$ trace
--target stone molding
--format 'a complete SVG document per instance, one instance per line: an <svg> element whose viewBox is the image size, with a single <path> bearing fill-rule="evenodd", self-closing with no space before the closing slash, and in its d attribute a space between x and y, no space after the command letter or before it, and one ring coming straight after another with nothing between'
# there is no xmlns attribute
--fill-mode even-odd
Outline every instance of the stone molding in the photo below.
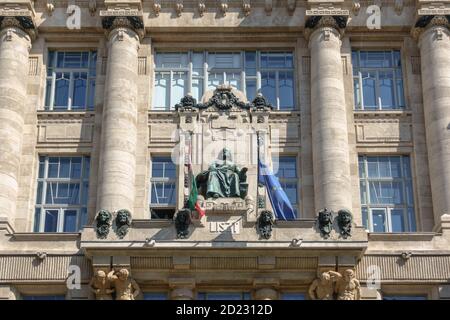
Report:
<svg viewBox="0 0 450 320"><path fill-rule="evenodd" d="M29 9L19 5L12 7L7 4L0 4L0 30L5 29L13 30L21 36L26 36L30 38L30 40L34 40L37 35L37 29L36 25L34 21L34 13L30 4Z"/></svg>

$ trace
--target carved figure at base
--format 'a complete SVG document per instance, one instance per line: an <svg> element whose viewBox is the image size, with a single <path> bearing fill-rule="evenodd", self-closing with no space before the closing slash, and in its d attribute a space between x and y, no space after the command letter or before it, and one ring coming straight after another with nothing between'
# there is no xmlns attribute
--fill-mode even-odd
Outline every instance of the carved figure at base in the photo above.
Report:
<svg viewBox="0 0 450 320"><path fill-rule="evenodd" d="M360 282L355 278L354 270L350 269L346 269L343 275L337 272L329 271L332 276L336 282L335 290L337 294L337 300L360 300L361 294Z"/></svg>
<svg viewBox="0 0 450 320"><path fill-rule="evenodd" d="M97 270L94 276L91 280L89 284L91 291L95 293L96 299L97 300L112 300L112 294L114 290L115 289L111 288L111 283L107 277L106 273L105 272L101 270Z"/></svg>
<svg viewBox="0 0 450 320"><path fill-rule="evenodd" d="M116 293L116 300L134 300L140 294L140 289L138 285L135 280L129 277L129 271L125 267L116 272L113 270L108 274L108 278L114 285Z"/></svg>
<svg viewBox="0 0 450 320"><path fill-rule="evenodd" d="M332 278L329 272L324 272L320 274L320 277L315 279L309 288L308 292L311 299L314 300L333 300L334 290L334 283Z"/></svg>
<svg viewBox="0 0 450 320"><path fill-rule="evenodd" d="M257 220L257 225L258 231L261 237L265 239L269 239L271 237L272 233L272 227L274 223L274 217L271 211L267 210L263 210Z"/></svg>

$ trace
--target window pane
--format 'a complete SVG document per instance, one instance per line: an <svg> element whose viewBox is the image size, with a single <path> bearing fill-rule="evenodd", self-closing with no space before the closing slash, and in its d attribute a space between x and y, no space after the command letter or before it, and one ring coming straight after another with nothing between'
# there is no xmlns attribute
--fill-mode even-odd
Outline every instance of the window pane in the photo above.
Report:
<svg viewBox="0 0 450 320"><path fill-rule="evenodd" d="M252 101L255 99L257 92L256 84L256 80L252 80L248 79L246 81L246 92L247 100L251 102Z"/></svg>
<svg viewBox="0 0 450 320"><path fill-rule="evenodd" d="M52 79L47 79L46 84L46 92L45 105L46 107L50 106L51 102L50 102L52 91Z"/></svg>
<svg viewBox="0 0 450 320"><path fill-rule="evenodd" d="M354 102L357 109L361 109L362 107L361 90L359 78L355 78L354 81Z"/></svg>
<svg viewBox="0 0 450 320"><path fill-rule="evenodd" d="M241 74L239 73L226 73L226 82L231 86L237 89L237 90L241 90Z"/></svg>
<svg viewBox="0 0 450 320"><path fill-rule="evenodd" d="M276 73L274 72L263 72L261 75L262 79L261 80L261 90L264 97L275 107L277 106L276 87Z"/></svg>
<svg viewBox="0 0 450 320"><path fill-rule="evenodd" d="M48 161L49 162L48 167L48 177L51 178L56 178L58 177L59 167L59 158L50 157Z"/></svg>
<svg viewBox="0 0 450 320"><path fill-rule="evenodd" d="M295 178L297 177L296 168L296 157L280 156L278 162L278 172L276 173L277 177L282 178Z"/></svg>
<svg viewBox="0 0 450 320"><path fill-rule="evenodd" d="M365 207L364 207L360 210L362 210L362 220L363 226L366 228L364 229L369 229L368 213L368 209Z"/></svg>
<svg viewBox="0 0 450 320"><path fill-rule="evenodd" d="M34 223L33 232L39 232L40 221L41 217L41 209L39 208L35 208L35 212Z"/></svg>
<svg viewBox="0 0 450 320"><path fill-rule="evenodd" d="M281 296L281 300L305 300L305 294L301 293L282 293Z"/></svg>
<svg viewBox="0 0 450 320"><path fill-rule="evenodd" d="M413 208L408 208L408 213L409 231L411 232L415 232L416 230L416 224L415 213Z"/></svg>
<svg viewBox="0 0 450 320"><path fill-rule="evenodd" d="M71 158L71 170L70 177L74 179L78 179L81 178L81 162L82 158L80 157L76 157L78 158Z"/></svg>
<svg viewBox="0 0 450 320"><path fill-rule="evenodd" d="M391 218L392 232L403 232L405 231L404 224L404 213L403 209L392 209L391 212Z"/></svg>
<svg viewBox="0 0 450 320"><path fill-rule="evenodd" d="M84 179L88 179L89 178L90 170L90 157L85 157L83 158L84 160L84 170L83 177Z"/></svg>
<svg viewBox="0 0 450 320"><path fill-rule="evenodd" d="M208 89L212 90L216 88L218 86L224 83L224 76L223 72L218 72L220 73L210 73L208 76Z"/></svg>
<svg viewBox="0 0 450 320"><path fill-rule="evenodd" d="M292 205L298 204L297 203L297 193L298 195L297 187L297 183L281 183L281 185L287 196Z"/></svg>
<svg viewBox="0 0 450 320"><path fill-rule="evenodd" d="M152 182L152 192L151 203L156 204L165 204L163 205L175 204L175 183L156 182Z"/></svg>
<svg viewBox="0 0 450 320"><path fill-rule="evenodd" d="M385 67L392 67L393 63L392 62L392 56L391 51L362 51L360 52L361 62L361 66L364 67L371 67L369 68L376 67L380 68Z"/></svg>
<svg viewBox="0 0 450 320"><path fill-rule="evenodd" d="M45 226L44 231L47 232L56 232L57 230L58 214L58 210L45 210Z"/></svg>
<svg viewBox="0 0 450 320"><path fill-rule="evenodd" d="M373 72L362 72L363 97L364 99L364 108L369 109L376 109L378 104L377 105L376 89L375 84L376 86L376 74Z"/></svg>
<svg viewBox="0 0 450 320"><path fill-rule="evenodd" d="M380 97L381 101L382 108L385 108L390 109L394 107L395 107L394 83L393 78L393 72L391 71L387 71L385 72L379 72Z"/></svg>
<svg viewBox="0 0 450 320"><path fill-rule="evenodd" d="M42 202L43 183L44 182L38 182L37 193L36 200L36 204L41 204Z"/></svg>
<svg viewBox="0 0 450 320"><path fill-rule="evenodd" d="M203 75L204 65L204 54L202 53L194 53L193 56L192 60L193 68L193 73L195 76L199 76Z"/></svg>
<svg viewBox="0 0 450 320"><path fill-rule="evenodd" d="M83 205L87 205L89 192L89 182L84 182L82 186L83 186L82 196L81 203Z"/></svg>
<svg viewBox="0 0 450 320"><path fill-rule="evenodd" d="M83 227L87 225L87 208L83 208L81 209L80 224L78 229L80 229L85 228Z"/></svg>
<svg viewBox="0 0 450 320"><path fill-rule="evenodd" d="M60 158L59 176L57 177L62 178L69 178L70 168L70 163L71 159L69 158Z"/></svg>
<svg viewBox="0 0 450 320"><path fill-rule="evenodd" d="M74 78L73 89L72 108L75 109L80 108L84 109L86 106L86 101L87 79L87 73L74 73L73 76Z"/></svg>
<svg viewBox="0 0 450 320"><path fill-rule="evenodd" d="M196 102L200 101L203 95L203 79L194 78L193 80L192 78L192 89L191 93L193 97L198 101Z"/></svg>
<svg viewBox="0 0 450 320"><path fill-rule="evenodd" d="M181 100L185 95L185 87L187 84L187 74L185 73L174 73L173 75L172 82L171 103L170 107L174 106L175 104L180 102Z"/></svg>
<svg viewBox="0 0 450 320"><path fill-rule="evenodd" d="M87 104L88 109L94 109L95 105L95 81L94 79L90 79L89 84L89 89L88 102L88 106Z"/></svg>
<svg viewBox="0 0 450 320"><path fill-rule="evenodd" d="M75 210L66 210L64 214L64 225L63 232L76 232L77 230L76 225L77 215L77 211Z"/></svg>
<svg viewBox="0 0 450 320"><path fill-rule="evenodd" d="M367 204L367 194L366 183L365 181L361 181L360 184L360 195L361 203L363 204Z"/></svg>
<svg viewBox="0 0 450 320"><path fill-rule="evenodd" d="M378 182L372 181L369 183L370 199L370 204L403 204L402 182Z"/></svg>
<svg viewBox="0 0 450 320"><path fill-rule="evenodd" d="M294 106L294 94L293 73L291 72L280 72L279 75L279 79L280 109L292 109Z"/></svg>
<svg viewBox="0 0 450 320"><path fill-rule="evenodd" d="M373 229L374 232L384 232L386 231L385 216L385 210L383 209L372 209L372 213Z"/></svg>
<svg viewBox="0 0 450 320"><path fill-rule="evenodd" d="M145 293L143 294L144 298L144 300L167 300L167 293L159 292L156 292L152 293Z"/></svg>
<svg viewBox="0 0 450 320"><path fill-rule="evenodd" d="M156 67L159 68L187 68L188 66L188 54L186 53L157 53L156 56Z"/></svg>
<svg viewBox="0 0 450 320"><path fill-rule="evenodd" d="M405 107L404 92L403 82L401 79L397 79L396 82L396 88L398 103L398 107Z"/></svg>
<svg viewBox="0 0 450 320"><path fill-rule="evenodd" d="M168 87L170 83L170 74L168 73L157 73L155 76L155 87L153 95L153 108L166 109L164 108L169 107L170 103L169 96L169 92Z"/></svg>
<svg viewBox="0 0 450 320"><path fill-rule="evenodd" d="M70 74L68 73L56 73L55 93L54 104L55 107L68 107L69 87Z"/></svg>
<svg viewBox="0 0 450 320"><path fill-rule="evenodd" d="M247 76L256 76L257 65L256 64L256 52L254 51L248 51L246 52L245 53L245 71Z"/></svg>

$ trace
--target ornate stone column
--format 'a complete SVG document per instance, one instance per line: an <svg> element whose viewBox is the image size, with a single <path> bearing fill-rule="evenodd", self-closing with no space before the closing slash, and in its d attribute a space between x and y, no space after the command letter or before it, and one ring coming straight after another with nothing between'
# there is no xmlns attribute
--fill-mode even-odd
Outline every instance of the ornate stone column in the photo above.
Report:
<svg viewBox="0 0 450 320"><path fill-rule="evenodd" d="M440 220L445 219L450 219L450 186L450 33L449 29L450 21L450 16L424 16L420 17L413 30L413 35L418 41L421 57L421 70L424 114L432 194L433 208L436 228L440 229Z"/></svg>
<svg viewBox="0 0 450 320"><path fill-rule="evenodd" d="M97 209L105 209L111 211L126 209L133 213L134 207L137 133L138 83L138 51L141 38L143 34L143 27L142 20L135 16L118 17L114 16L107 16L102 20L103 26L107 31L108 48L107 73L106 77L102 124L98 195Z"/></svg>
<svg viewBox="0 0 450 320"><path fill-rule="evenodd" d="M18 180L21 158L24 121L24 113L27 90L29 51L31 47L31 42L34 37L35 29L31 16L2 16L4 10L0 9L0 124L0 216L12 222L15 217L18 188Z"/></svg>
<svg viewBox="0 0 450 320"><path fill-rule="evenodd" d="M308 39L311 57L311 106L312 140L315 204L316 212L325 207L335 211L345 208L350 210L352 206L347 120L341 53L341 40L342 32L346 25L346 17L340 16L312 16L306 21L305 34Z"/></svg>

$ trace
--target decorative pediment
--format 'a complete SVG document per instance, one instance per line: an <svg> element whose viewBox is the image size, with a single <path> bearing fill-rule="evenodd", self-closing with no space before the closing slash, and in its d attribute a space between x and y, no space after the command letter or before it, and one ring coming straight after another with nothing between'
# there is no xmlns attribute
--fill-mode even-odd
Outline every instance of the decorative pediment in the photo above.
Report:
<svg viewBox="0 0 450 320"><path fill-rule="evenodd" d="M182 98L179 104L175 104L175 110L180 111L192 111L195 109L204 109L213 108L221 111L225 110L238 109L268 111L274 107L260 94L250 103L242 101L232 92L232 86L221 85L216 88L211 98L207 101L203 103L197 103L196 99L189 94Z"/></svg>

